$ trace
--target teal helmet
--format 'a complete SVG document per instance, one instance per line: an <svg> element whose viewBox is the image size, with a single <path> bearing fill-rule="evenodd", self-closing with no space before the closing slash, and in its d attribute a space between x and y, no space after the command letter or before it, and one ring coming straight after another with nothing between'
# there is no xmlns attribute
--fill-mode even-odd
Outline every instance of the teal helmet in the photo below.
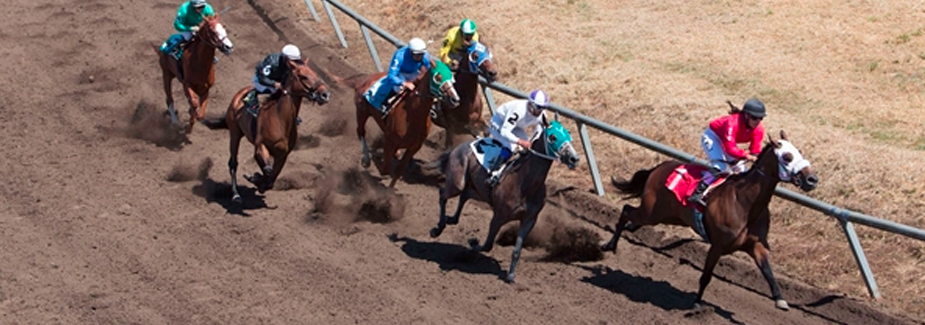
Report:
<svg viewBox="0 0 925 325"><path fill-rule="evenodd" d="M460 24L460 30L462 34L474 34L476 31L477 27L474 21L470 19L463 19Z"/></svg>

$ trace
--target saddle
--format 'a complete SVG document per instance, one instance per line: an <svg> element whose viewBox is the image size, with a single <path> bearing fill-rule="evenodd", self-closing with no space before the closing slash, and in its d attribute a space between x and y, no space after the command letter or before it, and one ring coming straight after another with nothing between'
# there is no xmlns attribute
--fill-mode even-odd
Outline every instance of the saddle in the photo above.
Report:
<svg viewBox="0 0 925 325"><path fill-rule="evenodd" d="M492 138L480 138L470 143L470 148L479 164L484 168L486 172L491 172L491 168L500 157L503 147L501 143L497 140Z"/></svg>
<svg viewBox="0 0 925 325"><path fill-rule="evenodd" d="M693 192L709 168L696 164L683 164L674 169L666 180L666 188L673 192L681 205L692 209L693 217L693 229L704 241L709 242L709 238L706 232L703 222L703 207L696 204L691 204L687 200ZM720 175L712 182L703 195L704 202L708 199L708 196L713 189L725 182L729 175Z"/></svg>

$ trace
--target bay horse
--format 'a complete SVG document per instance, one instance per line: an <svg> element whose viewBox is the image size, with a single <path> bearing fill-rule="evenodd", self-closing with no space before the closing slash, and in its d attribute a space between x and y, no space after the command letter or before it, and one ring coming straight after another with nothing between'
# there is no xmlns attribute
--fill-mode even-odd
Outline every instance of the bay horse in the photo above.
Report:
<svg viewBox="0 0 925 325"><path fill-rule="evenodd" d="M379 169L381 175L390 175L391 179L390 187L393 187L404 172L416 152L420 150L429 133L431 124L430 111L436 101L449 101L451 106L459 105L459 97L453 86L453 79L450 70L443 62L431 59L431 69L422 68L418 78L414 82L415 87L413 92L403 91L384 120L380 111L372 106L364 97L364 93L375 83L385 76L386 71L367 76L355 85L355 102L357 118L357 135L361 143L363 152L361 162L364 169L370 166L370 150L367 143L365 125L368 119L372 116L384 134L383 163ZM397 150L405 149L396 169L392 169L392 159L396 158Z"/></svg>
<svg viewBox="0 0 925 325"><path fill-rule="evenodd" d="M738 251L743 251L750 255L768 283L777 308L788 310L789 306L781 295L780 290L771 270L769 245L767 241L770 219L768 207L778 183L782 181L791 183L806 192L812 191L818 184L818 178L800 151L788 141L785 131L781 131L777 141L768 136L769 141L753 165L747 172L730 176L726 181L713 189L703 213L702 225L710 246L699 283L699 288L693 308L699 308L706 287L711 280L713 271L720 257ZM637 228L644 225L664 224L695 227L696 220L692 209L683 206L676 195L666 187L667 178L683 163L676 161L666 161L651 169L637 171L628 182L612 180L616 188L630 198L641 197L640 207L624 205L613 236L601 249L605 251L615 251L622 230Z"/></svg>
<svg viewBox="0 0 925 325"><path fill-rule="evenodd" d="M468 133L474 136L481 135L488 127L482 117L483 107L482 97L478 96L479 76L483 77L491 83L497 78L497 72L492 63L492 55L487 45L482 42L474 42L468 47L467 54L459 63L458 70L454 75L455 82L454 86L460 98L459 106L454 108L444 103L433 119L434 124L445 129L446 135L444 149L452 149L454 135Z"/></svg>
<svg viewBox="0 0 925 325"><path fill-rule="evenodd" d="M472 246L473 251L487 252L491 250L498 232L503 225L511 221L518 220L520 224L509 270L505 280L509 282L514 282L515 270L524 240L532 230L541 211L545 207L546 189L545 181L553 161L557 160L567 165L568 169L575 169L580 159L572 145L570 133L557 121L553 121L532 143L531 148L515 157L503 173L498 184L492 190L485 181L490 178L489 172L480 164L472 150L470 143L461 144L451 151L442 155L436 163L446 176L445 184L440 190L439 199L440 213L438 225L430 230L430 236L435 238L441 235L446 226L457 224L463 207L470 198L487 203L491 206L493 213L488 234L483 245L479 245L473 239ZM459 196L456 212L451 218L446 215L446 203L448 199Z"/></svg>
<svg viewBox="0 0 925 325"><path fill-rule="evenodd" d="M190 133L196 121L204 118L209 99L209 91L215 81L215 70L214 65L215 49L219 49L224 55L230 55L233 50L233 45L217 14L209 17L203 17L199 31L193 36L184 50L178 68L178 62L172 55L164 54L159 48L155 48L159 58L159 64L162 71L162 78L168 112L174 125L179 124L172 93L172 80L175 78L181 82L184 94L190 106L189 112L190 116L189 125L186 132Z"/></svg>
<svg viewBox="0 0 925 325"><path fill-rule="evenodd" d="M205 121L202 122L211 129L229 129L230 155L228 163L233 194L232 200L236 203L243 202L238 190L236 175L238 152L241 138L246 137L255 147L254 157L261 171L245 178L257 187L260 194L272 188L284 165L290 152L295 148L297 137L297 122L303 97L320 105L329 102L330 94L324 81L303 61L282 60L288 67L281 83L281 90L276 92L260 105L258 116L256 117L244 107L243 98L252 90L253 86L244 87L234 95L224 118L214 123ZM272 156L272 165L268 162Z"/></svg>

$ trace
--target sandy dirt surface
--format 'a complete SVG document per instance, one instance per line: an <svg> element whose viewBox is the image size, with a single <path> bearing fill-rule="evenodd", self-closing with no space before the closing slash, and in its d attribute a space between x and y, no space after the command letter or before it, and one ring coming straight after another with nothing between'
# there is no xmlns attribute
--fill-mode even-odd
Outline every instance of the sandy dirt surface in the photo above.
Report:
<svg viewBox="0 0 925 325"><path fill-rule="evenodd" d="M723 258L705 296L709 308L690 311L707 246L647 228L626 236L618 252L594 261L562 263L556 251L593 252L588 246L608 234L602 226L613 222L615 206L572 187L551 184L552 197L521 261L516 284L506 284L499 278L509 265L511 248L507 243L486 254L469 253L467 240L485 236L490 215L484 204L469 204L460 223L433 241L427 234L438 218L436 181L413 169L394 191L384 188L378 174L359 169L359 146L353 132L351 92L335 84L332 102L324 106L304 105L299 143L275 189L262 196L246 185L242 210L231 205L227 166L227 134L197 126L184 145L165 128L160 73L152 47L166 39L178 3L165 1L8 1L0 18L0 57L6 76L2 89L8 105L0 106L0 135L5 141L0 172L7 185L0 189L0 324L487 324L492 323L543 324L718 324L915 323L910 318L889 313L867 302L813 287L781 274L782 291L793 307L788 313L774 308L766 286L753 265L740 255ZM249 83L254 63L287 42L297 43L313 64L341 77L360 73L319 43L291 14L299 1L212 1L217 10L233 7L221 17L237 47L231 57L220 57L209 117L221 116L233 92ZM438 155L436 135L418 157L425 163ZM244 173L257 169L245 144L240 170ZM184 101L178 101L182 119L188 118Z"/></svg>

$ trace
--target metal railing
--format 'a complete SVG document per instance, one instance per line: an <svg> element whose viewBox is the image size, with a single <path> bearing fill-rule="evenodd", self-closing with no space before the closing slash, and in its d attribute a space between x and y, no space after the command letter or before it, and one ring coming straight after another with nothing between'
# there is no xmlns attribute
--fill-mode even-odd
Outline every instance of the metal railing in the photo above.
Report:
<svg viewBox="0 0 925 325"><path fill-rule="evenodd" d="M778 186L774 193L780 197L837 219L842 227L871 297L879 299L881 295L852 223L857 223L885 231L925 241L925 230L882 219L834 206ZM695 163L708 166L708 162L693 155L619 128L552 103L549 109L561 115L576 121L582 145L588 162L596 193L603 196L604 190L587 129L588 126L680 161ZM397 47L405 46L404 42L392 35L336 0L321 0L340 42L344 49L348 47L342 31L331 8L333 6L357 22L359 26L378 72L383 70L379 57L370 35L370 30ZM495 105L491 91L493 89L516 98L528 98L526 93L497 82L489 82L480 76L479 80L490 110L494 112ZM318 21L318 16L309 0L305 0L315 21Z"/></svg>

